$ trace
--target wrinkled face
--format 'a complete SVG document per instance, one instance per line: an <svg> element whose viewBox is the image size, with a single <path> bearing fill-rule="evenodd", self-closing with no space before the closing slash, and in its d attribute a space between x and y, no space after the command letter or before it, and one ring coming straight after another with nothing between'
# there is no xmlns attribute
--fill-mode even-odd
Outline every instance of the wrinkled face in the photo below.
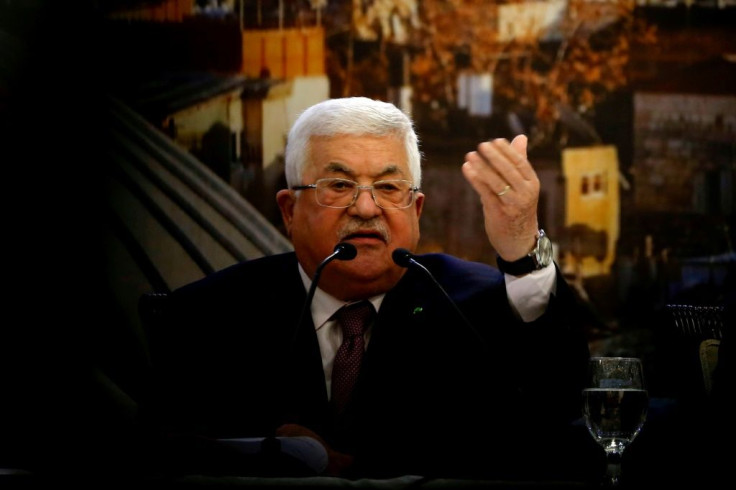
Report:
<svg viewBox="0 0 736 490"><path fill-rule="evenodd" d="M385 292L396 284L406 270L394 264L391 255L396 247L415 251L420 236L419 223L424 195L418 191L410 207L402 209L384 209L376 205L369 190L361 190L355 202L348 208L338 209L321 206L317 203L314 188L297 192L283 189L277 193L277 199L287 232L291 239L300 262L308 274L313 278L317 266L332 253L336 244L344 240L356 246L358 253L355 259L348 261L334 260L323 269L318 287L345 301L362 298ZM381 137L341 135L333 137L312 137L308 163L305 168L301 184L313 184L317 179L334 177L352 180L361 185L370 185L379 180L394 179L411 180L403 143L394 137Z"/></svg>

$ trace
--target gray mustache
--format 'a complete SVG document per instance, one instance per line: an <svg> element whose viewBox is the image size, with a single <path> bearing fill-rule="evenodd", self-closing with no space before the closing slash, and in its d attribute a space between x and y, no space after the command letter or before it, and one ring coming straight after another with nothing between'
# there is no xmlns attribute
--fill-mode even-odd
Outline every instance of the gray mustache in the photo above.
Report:
<svg viewBox="0 0 736 490"><path fill-rule="evenodd" d="M341 240L348 236L360 232L370 231L379 234L387 244L390 239L390 234L384 222L377 218L366 221L362 220L353 220L347 223L338 233L338 239Z"/></svg>

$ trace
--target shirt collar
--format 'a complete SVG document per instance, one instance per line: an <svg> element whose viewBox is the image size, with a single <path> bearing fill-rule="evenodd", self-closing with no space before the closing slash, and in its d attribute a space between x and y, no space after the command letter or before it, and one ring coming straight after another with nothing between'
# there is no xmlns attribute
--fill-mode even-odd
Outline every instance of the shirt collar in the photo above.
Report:
<svg viewBox="0 0 736 490"><path fill-rule="evenodd" d="M315 326L315 330L319 330L334 314L341 307L350 303L338 299L322 290L318 286L315 291L311 306L311 315ZM312 281L299 263L299 272L305 289L309 291ZM380 306L386 294L380 294L367 299L373 304L376 311L379 311Z"/></svg>

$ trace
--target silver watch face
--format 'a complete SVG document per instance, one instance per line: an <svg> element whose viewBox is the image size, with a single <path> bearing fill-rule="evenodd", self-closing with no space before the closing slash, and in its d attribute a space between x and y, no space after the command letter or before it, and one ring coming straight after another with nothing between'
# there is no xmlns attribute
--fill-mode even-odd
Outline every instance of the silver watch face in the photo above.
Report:
<svg viewBox="0 0 736 490"><path fill-rule="evenodd" d="M552 262L553 254L553 249L551 240L546 236L543 231L540 231L540 235L537 242L536 252L535 250L536 259L540 267L545 267Z"/></svg>

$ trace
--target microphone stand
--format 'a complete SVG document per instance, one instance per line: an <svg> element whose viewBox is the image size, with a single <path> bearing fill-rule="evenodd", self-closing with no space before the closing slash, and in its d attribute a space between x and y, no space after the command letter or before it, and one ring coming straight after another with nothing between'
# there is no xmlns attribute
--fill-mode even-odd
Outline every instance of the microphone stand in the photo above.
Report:
<svg viewBox="0 0 736 490"><path fill-rule="evenodd" d="M297 368L293 357L296 353L296 348L298 337L305 321L310 312L311 305L322 271L327 264L336 259L341 260L353 260L357 255L357 250L355 246L346 242L341 242L336 245L332 254L325 258L317 267L300 314L299 319L294 330L290 343L286 352L288 356L285 360L285 370L283 374L287 376L290 371ZM289 382L285 377L287 389L283 390L283 397L284 408L290 404L287 400L294 396L290 393ZM293 417L289 416L289 412L282 413L282 420L293 421Z"/></svg>
<svg viewBox="0 0 736 490"><path fill-rule="evenodd" d="M300 314L291 342L292 352L302 325L310 309L311 305L322 271L327 264L336 259L345 261L354 259L357 255L357 249L353 244L345 242L340 242L335 247L333 253L324 259L317 267Z"/></svg>
<svg viewBox="0 0 736 490"><path fill-rule="evenodd" d="M487 350L486 342L478 331L466 317L457 305L452 299L446 291L427 268L416 260L414 255L408 250L403 248L396 248L392 254L392 258L397 265L407 268L411 266L420 270L431 280L436 287L443 295L463 322L475 335L485 350Z"/></svg>

